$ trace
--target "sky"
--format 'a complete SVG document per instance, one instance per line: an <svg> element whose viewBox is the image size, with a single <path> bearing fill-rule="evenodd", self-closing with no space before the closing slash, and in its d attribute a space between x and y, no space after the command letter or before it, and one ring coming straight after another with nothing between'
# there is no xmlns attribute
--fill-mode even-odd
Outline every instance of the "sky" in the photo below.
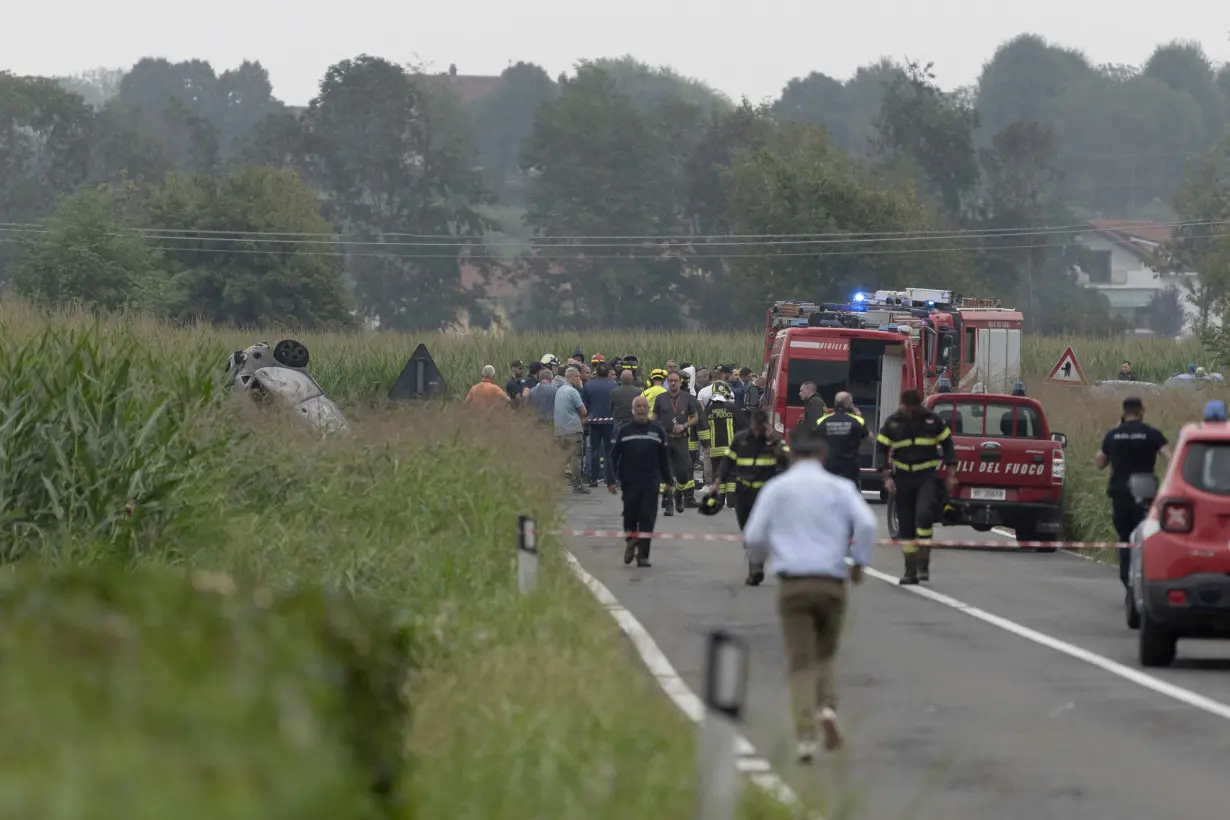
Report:
<svg viewBox="0 0 1230 820"><path fill-rule="evenodd" d="M317 0L215 0L201 5L157 0L61 0L55 4L9 2L0 31L0 69L20 74L61 75L98 67L128 67L144 56L207 59L219 73L247 59L259 60L270 73L277 97L293 105L309 101L329 64L365 53L442 72L455 62L460 74L496 74L520 59L543 65L553 77L583 58L631 56L705 81L734 98L746 95L754 101L777 96L791 78L817 71L842 79L884 56L932 63L940 84L948 88L975 83L982 67L1001 43L1023 32L1036 33L1060 45L1079 48L1095 63L1142 64L1157 45L1177 39L1198 41L1215 64L1230 60L1230 5L1202 0L1171 0L1163 5L1104 0L1037 0L1016 4L970 0L871 0L847 5L814 0L623 0L609 5L579 0L471 0L459 5L360 0L341 3Z"/></svg>

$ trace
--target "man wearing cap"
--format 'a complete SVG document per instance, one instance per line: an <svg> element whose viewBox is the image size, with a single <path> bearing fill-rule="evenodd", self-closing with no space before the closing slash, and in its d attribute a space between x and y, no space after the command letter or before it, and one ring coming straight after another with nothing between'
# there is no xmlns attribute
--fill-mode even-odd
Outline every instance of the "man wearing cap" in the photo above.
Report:
<svg viewBox="0 0 1230 820"><path fill-rule="evenodd" d="M1144 408L1142 400L1136 396L1123 399L1121 423L1107 432L1095 457L1095 465L1100 470L1111 467L1107 490L1112 505L1112 520L1121 543L1128 542L1132 532L1147 513L1135 501L1129 489L1129 477L1134 474L1154 474L1158 454L1168 461L1171 457L1171 449L1165 436L1157 429L1143 422ZM1120 579L1130 595L1129 575L1131 552L1129 548L1119 548Z"/></svg>

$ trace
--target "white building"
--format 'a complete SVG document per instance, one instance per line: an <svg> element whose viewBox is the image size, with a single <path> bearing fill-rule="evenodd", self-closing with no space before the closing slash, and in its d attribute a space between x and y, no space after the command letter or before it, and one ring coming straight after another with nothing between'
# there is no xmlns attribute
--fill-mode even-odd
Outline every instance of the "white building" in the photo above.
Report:
<svg viewBox="0 0 1230 820"><path fill-rule="evenodd" d="M1192 333L1199 313L1188 284L1199 285L1198 273L1159 274L1150 265L1153 256L1171 237L1171 228L1157 223L1125 221L1091 220L1087 229L1074 236L1074 240L1089 251L1088 270L1078 267L1076 271L1079 284L1101 291L1109 301L1112 315L1128 320L1139 333L1150 333L1145 309L1158 294L1172 287L1178 292L1185 316L1183 336Z"/></svg>

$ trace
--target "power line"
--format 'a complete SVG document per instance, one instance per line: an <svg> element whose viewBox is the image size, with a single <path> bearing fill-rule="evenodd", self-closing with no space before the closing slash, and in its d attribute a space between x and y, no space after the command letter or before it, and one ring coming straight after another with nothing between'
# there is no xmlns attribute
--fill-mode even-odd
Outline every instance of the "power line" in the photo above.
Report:
<svg viewBox="0 0 1230 820"><path fill-rule="evenodd" d="M1040 243L1013 245L882 249L857 249L830 251L790 251L747 253L723 253L707 254L706 259L765 259L798 257L871 256L886 256L928 253L994 253L1003 251L1071 247L1072 243ZM445 259L463 261L483 261L507 263L507 259L498 255L480 252L463 254L429 254L386 252L345 252L346 258ZM692 261L694 257L640 254L590 255L584 252L570 255L551 255L538 258L544 262L637 260L657 262ZM282 256L285 251L244 248L219 248L155 245L156 250L192 253L207 253ZM295 256L341 256L340 252L295 250ZM14 243L17 239L0 237L0 243ZM562 250L576 249L580 246L555 246ZM1215 234L1203 234L1192 238L1201 238Z"/></svg>
<svg viewBox="0 0 1230 820"><path fill-rule="evenodd" d="M148 239L203 242L243 242L286 245L323 245L431 248L464 248L472 246L522 248L529 245L545 248L601 249L638 247L630 242L726 247L796 245L869 244L949 240L978 240L1065 235L1112 230L1129 232L1133 226L1160 228L1216 227L1230 225L1230 220L1212 219L1162 223L1147 221L1114 221L1114 225L1101 228L1089 223L1056 226L984 229L792 234L634 235L585 235L532 237L522 241L484 242L482 238L389 232L384 236L449 241L395 241L346 238L345 234L314 232L229 231L141 227L125 228L119 235L137 235ZM0 223L0 233L48 233L48 229L36 223ZM625 241L616 243L591 242L605 239Z"/></svg>

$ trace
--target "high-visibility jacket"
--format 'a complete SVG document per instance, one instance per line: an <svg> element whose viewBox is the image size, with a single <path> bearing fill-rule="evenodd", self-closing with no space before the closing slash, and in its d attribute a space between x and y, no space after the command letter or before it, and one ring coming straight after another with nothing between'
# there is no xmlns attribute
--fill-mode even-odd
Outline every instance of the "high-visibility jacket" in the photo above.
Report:
<svg viewBox="0 0 1230 820"><path fill-rule="evenodd" d="M711 459L718 459L726 455L737 433L747 428L747 419L741 409L724 402L713 402L706 411L708 435Z"/></svg>
<svg viewBox="0 0 1230 820"><path fill-rule="evenodd" d="M663 393L667 392L666 388L658 384L654 384L644 390L642 394L649 402L650 414L649 419L655 419L655 406L656 398Z"/></svg>
<svg viewBox="0 0 1230 820"><path fill-rule="evenodd" d="M753 436L750 430L742 430L735 435L724 457L715 460L715 482L723 491L758 492L767 481L789 467L787 450L780 439Z"/></svg>
<svg viewBox="0 0 1230 820"><path fill-rule="evenodd" d="M912 416L902 409L888 417L877 436L877 463L887 464L887 457L891 451L894 471L913 472L938 468L941 463L956 465L955 451L951 439L951 431L942 419L930 409L921 408L917 415ZM942 461L939 453L942 448Z"/></svg>

